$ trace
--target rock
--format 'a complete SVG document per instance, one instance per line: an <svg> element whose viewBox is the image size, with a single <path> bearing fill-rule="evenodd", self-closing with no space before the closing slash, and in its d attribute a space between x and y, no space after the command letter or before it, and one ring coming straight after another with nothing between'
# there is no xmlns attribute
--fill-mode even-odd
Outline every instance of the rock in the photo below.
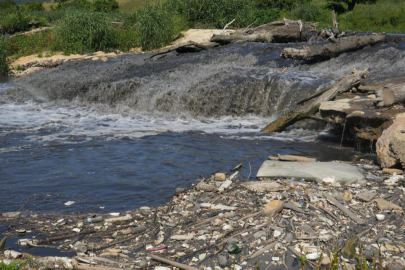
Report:
<svg viewBox="0 0 405 270"><path fill-rule="evenodd" d="M365 202L369 202L374 199L377 195L377 193L368 191L364 192L363 192L356 195L356 198L361 201Z"/></svg>
<svg viewBox="0 0 405 270"><path fill-rule="evenodd" d="M387 210L391 210L399 214L401 214L403 213L403 209L399 206L386 200L381 198L378 198L374 200L377 204L378 208L382 211Z"/></svg>
<svg viewBox="0 0 405 270"><path fill-rule="evenodd" d="M210 209L211 208L213 210L223 210L232 211L237 209L237 207L222 205L223 204L219 204L217 205L211 205Z"/></svg>
<svg viewBox="0 0 405 270"><path fill-rule="evenodd" d="M21 257L22 255L21 253L13 250L7 250L5 251L4 252L4 256L9 259L15 259Z"/></svg>
<svg viewBox="0 0 405 270"><path fill-rule="evenodd" d="M333 176L339 182L343 183L355 179L359 182L364 180L364 176L359 169L355 166L348 164L336 162L286 162L266 160L260 168L257 174L257 178L297 178L299 179L304 178L308 180L314 180L318 182L321 182L323 178Z"/></svg>
<svg viewBox="0 0 405 270"><path fill-rule="evenodd" d="M342 249L342 254L347 257L352 258L356 255L356 249L357 243L359 239L357 236L355 236L348 240L347 240L343 248Z"/></svg>
<svg viewBox="0 0 405 270"><path fill-rule="evenodd" d="M306 225L303 225L298 227L301 232L307 235L308 235L312 236L316 234L316 232L313 228L308 225L304 224Z"/></svg>
<svg viewBox="0 0 405 270"><path fill-rule="evenodd" d="M203 181L201 181L201 182L197 184L196 189L199 190L207 192L213 192L217 191L217 187L213 185L208 184Z"/></svg>
<svg viewBox="0 0 405 270"><path fill-rule="evenodd" d="M383 168L388 168L392 167L396 165L402 165L403 169L405 166L405 135L402 131L405 125L405 112L397 115L393 122L391 126L385 130L377 141L376 146L376 151L378 160Z"/></svg>
<svg viewBox="0 0 405 270"><path fill-rule="evenodd" d="M153 269L156 270L171 270L171 268L162 266L157 266Z"/></svg>
<svg viewBox="0 0 405 270"><path fill-rule="evenodd" d="M229 260L229 255L226 253L220 253L217 257L217 258L219 265L223 267L228 266L230 265Z"/></svg>
<svg viewBox="0 0 405 270"><path fill-rule="evenodd" d="M284 240L288 243L292 242L294 237L292 233L287 233Z"/></svg>
<svg viewBox="0 0 405 270"><path fill-rule="evenodd" d="M253 234L254 239L255 238L259 238L266 235L266 232L264 231L259 231Z"/></svg>
<svg viewBox="0 0 405 270"><path fill-rule="evenodd" d="M246 182L242 183L242 186L252 191L259 192L275 192L284 191L288 189L289 188L285 186L278 183L274 181L270 181L264 180L266 181L254 182Z"/></svg>
<svg viewBox="0 0 405 270"><path fill-rule="evenodd" d="M278 213L283 209L283 202L279 200L273 200L271 201L265 205L265 207L263 211L266 216L272 217Z"/></svg>
<svg viewBox="0 0 405 270"><path fill-rule="evenodd" d="M381 214L376 214L376 219L379 221L381 221L385 219L385 215Z"/></svg>
<svg viewBox="0 0 405 270"><path fill-rule="evenodd" d="M388 168L384 168L382 171L383 173L388 174L392 174L396 173L398 175L402 175L404 174L403 170L397 169Z"/></svg>
<svg viewBox="0 0 405 270"><path fill-rule="evenodd" d="M396 253L400 253L400 249L397 247L393 245L386 243L385 242L385 247L388 251Z"/></svg>
<svg viewBox="0 0 405 270"><path fill-rule="evenodd" d="M201 261L205 259L207 254L205 253L203 253L199 255L199 260Z"/></svg>
<svg viewBox="0 0 405 270"><path fill-rule="evenodd" d="M226 176L225 173L216 173L214 176L214 180L217 181L222 181L222 182L226 180Z"/></svg>
<svg viewBox="0 0 405 270"><path fill-rule="evenodd" d="M351 193L348 191L343 191L345 192L341 193L342 198L347 202L348 202L352 201L353 197Z"/></svg>

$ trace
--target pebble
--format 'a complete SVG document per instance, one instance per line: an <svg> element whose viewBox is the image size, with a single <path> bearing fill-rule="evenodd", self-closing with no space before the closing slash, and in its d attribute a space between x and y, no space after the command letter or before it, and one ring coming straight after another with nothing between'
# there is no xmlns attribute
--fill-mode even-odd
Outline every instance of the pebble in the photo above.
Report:
<svg viewBox="0 0 405 270"><path fill-rule="evenodd" d="M218 262L220 266L224 267L229 265L229 255L225 253L220 253L217 257Z"/></svg>
<svg viewBox="0 0 405 270"><path fill-rule="evenodd" d="M271 217L280 212L283 208L283 202L279 200L273 200L271 201L265 205L264 211L263 211L266 216Z"/></svg>

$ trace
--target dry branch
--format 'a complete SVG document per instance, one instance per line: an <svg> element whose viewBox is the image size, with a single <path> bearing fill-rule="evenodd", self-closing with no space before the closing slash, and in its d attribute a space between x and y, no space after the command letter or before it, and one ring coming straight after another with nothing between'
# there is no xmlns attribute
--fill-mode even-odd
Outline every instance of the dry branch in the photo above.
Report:
<svg viewBox="0 0 405 270"><path fill-rule="evenodd" d="M359 50L367 46L374 45L385 41L386 39L385 35L375 35L371 36L354 36L344 39L332 44L323 45L303 46L302 49L290 48L285 48L280 55L284 58L289 58L301 60L323 60L332 58L337 56L343 53L348 52ZM327 31L326 30L327 34L334 35Z"/></svg>
<svg viewBox="0 0 405 270"><path fill-rule="evenodd" d="M311 118L318 111L320 106L322 102L327 101L334 99L337 95L345 92L360 84L362 78L363 78L368 74L368 70L362 71L358 71L354 69L351 75L346 76L342 78L339 82L331 86L328 90L321 94L318 98L310 100L306 104L301 106L296 109L289 112L283 115L276 120L271 123L263 129L262 128L262 132L280 132L284 130L291 125L301 120Z"/></svg>
<svg viewBox="0 0 405 270"><path fill-rule="evenodd" d="M163 258L153 254L149 254L150 257L155 260L168 264L181 269L188 270L198 270L198 268L196 268L183 264L173 261Z"/></svg>

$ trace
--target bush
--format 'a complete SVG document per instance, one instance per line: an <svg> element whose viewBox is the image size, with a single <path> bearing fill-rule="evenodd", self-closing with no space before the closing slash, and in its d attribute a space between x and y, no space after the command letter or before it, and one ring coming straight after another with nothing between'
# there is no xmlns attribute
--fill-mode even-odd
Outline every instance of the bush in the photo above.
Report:
<svg viewBox="0 0 405 270"><path fill-rule="evenodd" d="M40 53L47 50L52 50L53 45L54 41L54 36L52 30L48 30L28 35L23 35L17 34L12 37L8 38L5 42L7 50L9 55L13 55L14 57L18 57L26 55L32 55L30 54Z"/></svg>
<svg viewBox="0 0 405 270"><path fill-rule="evenodd" d="M27 11L44 11L45 9L43 5L43 2L31 2L24 5L24 6Z"/></svg>
<svg viewBox="0 0 405 270"><path fill-rule="evenodd" d="M327 20L329 19L331 22L331 16L329 11L323 9L317 5L309 3L299 3L291 12L291 14L294 19L299 19L304 21L313 22L318 22L322 21Z"/></svg>
<svg viewBox="0 0 405 270"><path fill-rule="evenodd" d="M12 12L7 12L2 14L0 18L0 24L3 33L9 33L11 34L15 32L28 30L27 29L29 28L29 23L31 20L30 16L24 11L20 8L18 8Z"/></svg>
<svg viewBox="0 0 405 270"><path fill-rule="evenodd" d="M16 3L11 0L5 0L7 1L0 2L0 11L6 11L12 9L13 9L17 6Z"/></svg>
<svg viewBox="0 0 405 270"><path fill-rule="evenodd" d="M118 2L115 0L95 0L94 5L94 11L99 12L107 12L105 13L114 12L118 12L119 8Z"/></svg>
<svg viewBox="0 0 405 270"><path fill-rule="evenodd" d="M0 39L0 75L3 74L5 74L7 71L7 65L6 61L8 54L7 48L4 39Z"/></svg>
<svg viewBox="0 0 405 270"><path fill-rule="evenodd" d="M97 51L101 50L106 51L114 47L115 30L110 22L103 13L76 12L67 13L62 20L58 22L55 28L55 36L56 48L62 50L65 54L78 53L84 53Z"/></svg>
<svg viewBox="0 0 405 270"><path fill-rule="evenodd" d="M173 27L174 27L173 16L169 12L165 10L160 7L152 6L148 6L140 13L139 18L139 27L138 27L141 45L143 50L148 50L162 47L168 44L173 40L175 34Z"/></svg>

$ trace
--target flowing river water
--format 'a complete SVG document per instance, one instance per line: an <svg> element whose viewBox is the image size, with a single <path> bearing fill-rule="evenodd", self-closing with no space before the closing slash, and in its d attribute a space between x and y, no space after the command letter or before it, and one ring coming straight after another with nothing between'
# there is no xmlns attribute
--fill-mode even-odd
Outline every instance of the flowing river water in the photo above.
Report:
<svg viewBox="0 0 405 270"><path fill-rule="evenodd" d="M262 134L259 130L280 114L294 107L297 101L322 88L335 82L353 69L370 69L369 80L381 80L402 76L405 72L405 43L385 44L342 55L328 61L312 63L281 59L280 52L287 45L250 43L227 46L201 53L177 55L175 52L150 59L151 54L124 55L106 62L88 61L67 63L56 68L44 70L19 80L0 78L0 195L0 212L15 211L35 196L27 210L41 213L94 212L123 211L145 205L151 206L164 203L177 187L184 187L194 183L202 175L208 177L213 172L227 170L240 163L244 165L243 176L255 175L260 165L270 154L292 154L315 157L321 160L349 160L355 153L353 149L339 147L340 137L337 143L319 139L328 135L322 130L298 126L278 134ZM290 66L285 74L279 74L285 66ZM74 201L74 205L66 206L66 201Z"/></svg>

